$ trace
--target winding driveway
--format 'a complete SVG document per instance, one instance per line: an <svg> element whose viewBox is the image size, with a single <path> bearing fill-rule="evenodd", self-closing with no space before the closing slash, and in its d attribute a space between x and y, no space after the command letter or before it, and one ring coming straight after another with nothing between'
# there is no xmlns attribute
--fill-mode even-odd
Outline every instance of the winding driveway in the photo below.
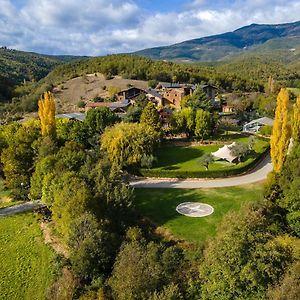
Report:
<svg viewBox="0 0 300 300"><path fill-rule="evenodd" d="M243 175L225 178L219 179L175 179L171 178L167 179L148 178L138 179L130 181L130 186L137 188L175 188L190 189L207 188L228 187L251 184L265 180L267 176L273 169L271 161L270 156L268 156L257 165L255 169L248 173Z"/></svg>

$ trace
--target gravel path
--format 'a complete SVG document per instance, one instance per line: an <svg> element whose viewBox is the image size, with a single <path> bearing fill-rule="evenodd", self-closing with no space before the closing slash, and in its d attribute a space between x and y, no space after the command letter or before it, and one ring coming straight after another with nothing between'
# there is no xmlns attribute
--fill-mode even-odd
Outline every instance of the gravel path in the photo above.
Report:
<svg viewBox="0 0 300 300"><path fill-rule="evenodd" d="M38 202L27 202L9 207L1 209L0 210L0 217L12 215L14 214L23 212L32 210L37 207L41 205L40 202L36 201Z"/></svg>
<svg viewBox="0 0 300 300"><path fill-rule="evenodd" d="M270 156L268 156L253 170L247 174L233 177L218 179L155 179L147 178L134 180L130 182L130 186L137 188L178 188L189 189L208 188L227 187L251 184L265 180L267 176L273 169L271 161Z"/></svg>

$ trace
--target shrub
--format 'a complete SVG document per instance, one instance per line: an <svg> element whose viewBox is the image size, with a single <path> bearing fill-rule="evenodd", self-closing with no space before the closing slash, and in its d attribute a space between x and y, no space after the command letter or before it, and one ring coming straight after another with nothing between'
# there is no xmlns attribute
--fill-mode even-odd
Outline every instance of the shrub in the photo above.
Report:
<svg viewBox="0 0 300 300"><path fill-rule="evenodd" d="M84 108L85 106L85 102L81 100L77 103L78 108Z"/></svg>

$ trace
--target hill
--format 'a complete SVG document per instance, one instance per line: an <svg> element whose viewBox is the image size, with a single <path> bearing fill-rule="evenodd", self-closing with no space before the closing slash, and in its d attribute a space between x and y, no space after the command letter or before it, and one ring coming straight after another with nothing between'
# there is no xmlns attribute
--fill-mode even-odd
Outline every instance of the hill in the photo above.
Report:
<svg viewBox="0 0 300 300"><path fill-rule="evenodd" d="M135 54L155 59L183 61L218 61L238 55L250 52L261 53L265 53L271 50L285 50L280 57L284 56L288 50L292 54L300 49L300 20L299 22L271 25L253 24L243 27L231 32L190 40L169 46L159 47L147 49L135 52Z"/></svg>
<svg viewBox="0 0 300 300"><path fill-rule="evenodd" d="M117 90L122 90L128 88L128 86L134 86L145 90L149 87L147 81L124 79L120 76L114 76L114 78L106 79L104 75L99 73L94 73L92 74L88 74L81 76L68 80L63 84L56 86L53 90L56 102L56 107L58 112L65 112L76 111L78 108L78 101L87 101L91 100L96 97L109 97L110 95L108 91L110 86Z"/></svg>
<svg viewBox="0 0 300 300"><path fill-rule="evenodd" d="M27 81L37 81L44 77L52 70L57 66L61 64L75 59L79 59L79 57L67 56L55 56L45 55L29 52L19 51L2 47L0 50L0 100L7 100L11 98L13 89L16 85L22 82Z"/></svg>

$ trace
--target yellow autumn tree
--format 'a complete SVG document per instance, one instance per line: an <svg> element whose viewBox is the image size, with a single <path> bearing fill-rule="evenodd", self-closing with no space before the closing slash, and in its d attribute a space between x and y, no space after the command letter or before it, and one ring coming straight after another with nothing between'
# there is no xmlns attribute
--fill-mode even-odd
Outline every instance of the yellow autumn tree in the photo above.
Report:
<svg viewBox="0 0 300 300"><path fill-rule="evenodd" d="M54 98L52 93L48 91L49 92L45 92L41 98L38 103L38 114L40 119L41 125L42 136L48 136L55 137L56 133L55 114L55 103Z"/></svg>
<svg viewBox="0 0 300 300"><path fill-rule="evenodd" d="M282 88L279 93L277 99L277 103L276 107L274 123L270 142L271 148L271 156L273 164L274 170L275 172L279 172L282 167L287 155L290 138L289 111L288 113L289 103L289 94L287 89Z"/></svg>
<svg viewBox="0 0 300 300"><path fill-rule="evenodd" d="M299 142L300 140L300 94L297 98L296 102L293 107L292 125L292 137L295 142Z"/></svg>

